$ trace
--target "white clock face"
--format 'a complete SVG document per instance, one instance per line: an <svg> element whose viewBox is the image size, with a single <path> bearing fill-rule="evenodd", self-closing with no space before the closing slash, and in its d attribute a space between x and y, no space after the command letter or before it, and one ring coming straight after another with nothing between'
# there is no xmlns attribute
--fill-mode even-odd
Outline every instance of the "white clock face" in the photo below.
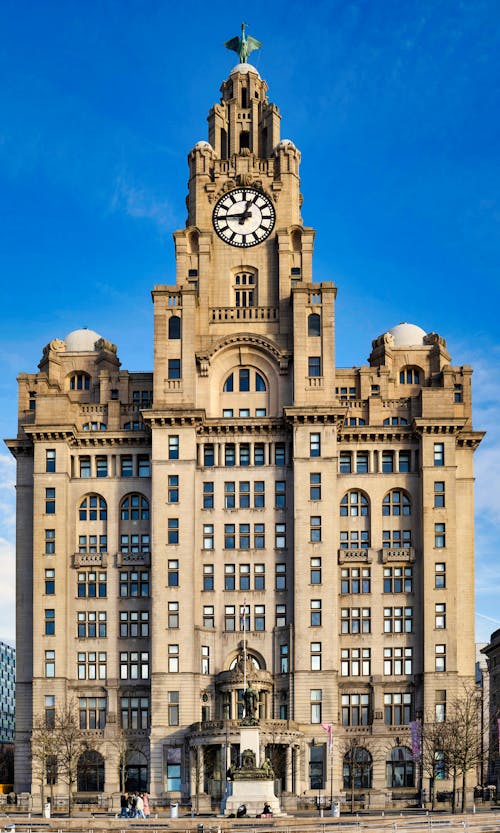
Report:
<svg viewBox="0 0 500 833"><path fill-rule="evenodd" d="M262 242L270 235L275 223L275 212L271 200L256 189L243 187L230 191L217 201L213 213L213 224L216 232L220 238L231 245L239 247L252 247Z"/></svg>

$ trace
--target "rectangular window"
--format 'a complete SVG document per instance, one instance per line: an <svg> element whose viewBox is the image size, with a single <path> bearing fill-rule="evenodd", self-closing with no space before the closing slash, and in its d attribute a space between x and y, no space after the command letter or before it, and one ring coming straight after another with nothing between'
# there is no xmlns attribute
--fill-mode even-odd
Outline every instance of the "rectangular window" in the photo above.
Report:
<svg viewBox="0 0 500 833"><path fill-rule="evenodd" d="M382 451L382 473L392 473L394 470L394 452L390 451Z"/></svg>
<svg viewBox="0 0 500 833"><path fill-rule="evenodd" d="M250 445L247 443L241 443L239 446L239 466L245 467L250 465ZM233 465L235 463L229 464L226 461L226 465Z"/></svg>
<svg viewBox="0 0 500 833"><path fill-rule="evenodd" d="M229 509L235 508L236 504L235 489L235 483L231 481L232 482L224 482L224 508Z"/></svg>
<svg viewBox="0 0 500 833"><path fill-rule="evenodd" d="M210 675L210 647L201 645L201 674L206 675Z"/></svg>
<svg viewBox="0 0 500 833"><path fill-rule="evenodd" d="M341 568L341 594L350 594L371 593L371 568L365 568L351 567L351 568Z"/></svg>
<svg viewBox="0 0 500 833"><path fill-rule="evenodd" d="M254 549L265 549L265 524L261 523L254 523Z"/></svg>
<svg viewBox="0 0 500 833"><path fill-rule="evenodd" d="M94 652L79 652L77 655L77 678L80 680L105 680L107 673L107 656L106 652Z"/></svg>
<svg viewBox="0 0 500 833"><path fill-rule="evenodd" d="M265 605L254 605L254 630L260 632L265 632Z"/></svg>
<svg viewBox="0 0 500 833"><path fill-rule="evenodd" d="M446 719L446 690L436 690L435 695L435 718L436 722L444 722Z"/></svg>
<svg viewBox="0 0 500 833"><path fill-rule="evenodd" d="M179 603L176 601L168 601L168 628L173 629L179 628Z"/></svg>
<svg viewBox="0 0 500 833"><path fill-rule="evenodd" d="M446 587L446 563L435 563L435 589L442 589Z"/></svg>
<svg viewBox="0 0 500 833"><path fill-rule="evenodd" d="M369 472L369 457L368 452L356 452L356 473L364 474Z"/></svg>
<svg viewBox="0 0 500 833"><path fill-rule="evenodd" d="M341 694L342 720L342 726L352 726L369 725L370 719L369 709L370 709L370 694L359 694Z"/></svg>
<svg viewBox="0 0 500 833"><path fill-rule="evenodd" d="M227 591L234 591L236 587L236 573L234 564L225 564L224 569L224 589Z"/></svg>
<svg viewBox="0 0 500 833"><path fill-rule="evenodd" d="M150 460L148 455L138 455L138 477L151 477L151 469Z"/></svg>
<svg viewBox="0 0 500 833"><path fill-rule="evenodd" d="M177 358L168 360L168 379L181 379L181 360Z"/></svg>
<svg viewBox="0 0 500 833"><path fill-rule="evenodd" d="M239 549L250 549L250 524L245 523L243 524L239 524Z"/></svg>
<svg viewBox="0 0 500 833"><path fill-rule="evenodd" d="M215 462L214 444L204 444L203 449L203 465L206 467L213 467ZM177 456L175 459L178 459L178 449L177 452ZM173 459L171 456L170 459Z"/></svg>
<svg viewBox="0 0 500 833"><path fill-rule="evenodd" d="M250 481L241 481L239 484L239 508L250 508L251 495L250 490Z"/></svg>
<svg viewBox="0 0 500 833"><path fill-rule="evenodd" d="M399 451L399 472L410 472L411 468L411 451Z"/></svg>
<svg viewBox="0 0 500 833"><path fill-rule="evenodd" d="M259 591L265 590L265 564L254 564L254 590Z"/></svg>
<svg viewBox="0 0 500 833"><path fill-rule="evenodd" d="M130 611L121 611L119 617L119 636L122 638L145 638L149 636L149 611L142 611L132 610Z"/></svg>
<svg viewBox="0 0 500 833"><path fill-rule="evenodd" d="M371 648L348 648L341 650L341 676L371 676Z"/></svg>
<svg viewBox="0 0 500 833"><path fill-rule="evenodd" d="M311 724L321 724L322 720L322 689L311 689L310 692L310 702Z"/></svg>
<svg viewBox="0 0 500 833"><path fill-rule="evenodd" d="M408 593L413 592L413 567L385 567L383 575L383 593Z"/></svg>
<svg viewBox="0 0 500 833"><path fill-rule="evenodd" d="M214 509L214 484L211 480L203 483L203 509Z"/></svg>
<svg viewBox="0 0 500 833"><path fill-rule="evenodd" d="M394 676L411 675L413 672L413 647L392 647L390 648L384 648L384 675L389 676Z"/></svg>
<svg viewBox="0 0 500 833"><path fill-rule="evenodd" d="M321 558L310 558L310 583L313 585L318 585L322 583L322 573Z"/></svg>
<svg viewBox="0 0 500 833"><path fill-rule="evenodd" d="M147 730L149 726L149 697L120 697L121 724L121 728L125 730Z"/></svg>
<svg viewBox="0 0 500 833"><path fill-rule="evenodd" d="M179 691L168 691L168 726L179 726ZM167 789L175 789L176 787L171 784L179 782L178 788L180 791L180 761L177 769L177 765L167 764ZM177 751L174 749L170 749L167 752Z"/></svg>
<svg viewBox="0 0 500 833"><path fill-rule="evenodd" d="M166 750L166 765L167 781L166 785L167 791L172 791L181 792L182 785L181 776L181 757L182 751L181 747L168 747Z"/></svg>
<svg viewBox="0 0 500 833"><path fill-rule="evenodd" d="M103 478L108 476L108 460L106 456L96 456L96 474L98 478Z"/></svg>
<svg viewBox="0 0 500 833"><path fill-rule="evenodd" d="M86 730L104 729L106 721L106 698L99 698L91 697L87 698L83 697L79 699L79 729Z"/></svg>
<svg viewBox="0 0 500 833"><path fill-rule="evenodd" d="M440 467L444 466L445 459L444 448L444 443L434 443L434 455L433 453L434 465L436 467Z"/></svg>
<svg viewBox="0 0 500 833"><path fill-rule="evenodd" d="M55 609L45 609L45 620L44 618L45 624L45 635L55 635Z"/></svg>
<svg viewBox="0 0 500 833"><path fill-rule="evenodd" d="M45 514L55 514L56 508L56 489L51 487L45 488Z"/></svg>
<svg viewBox="0 0 500 833"><path fill-rule="evenodd" d="M254 508L265 508L265 481L254 481Z"/></svg>
<svg viewBox="0 0 500 833"><path fill-rule="evenodd" d="M321 376L321 356L310 356L308 359L308 373L309 377L317 377Z"/></svg>
<svg viewBox="0 0 500 833"><path fill-rule="evenodd" d="M435 523L434 526L434 544L435 548L445 548L446 544L446 527L445 523Z"/></svg>
<svg viewBox="0 0 500 833"><path fill-rule="evenodd" d="M239 418L249 418L250 416L250 409L248 408L240 408L238 414Z"/></svg>
<svg viewBox="0 0 500 833"><path fill-rule="evenodd" d="M445 483L442 481L435 481L434 484L434 508L445 508Z"/></svg>
<svg viewBox="0 0 500 833"><path fill-rule="evenodd" d="M281 644L280 647L280 673L289 673L289 648L287 644Z"/></svg>
<svg viewBox="0 0 500 833"><path fill-rule="evenodd" d="M275 481L275 508L282 509L286 508L286 481Z"/></svg>
<svg viewBox="0 0 500 833"><path fill-rule="evenodd" d="M55 529L45 529L45 554L55 554Z"/></svg>
<svg viewBox="0 0 500 833"><path fill-rule="evenodd" d="M168 669L169 673L179 673L179 644L168 644Z"/></svg>
<svg viewBox="0 0 500 833"><path fill-rule="evenodd" d="M243 591L250 590L250 564L239 564L239 589Z"/></svg>
<svg viewBox="0 0 500 833"><path fill-rule="evenodd" d="M276 523L275 526L275 548L282 549L286 548L286 525L283 523Z"/></svg>
<svg viewBox="0 0 500 833"><path fill-rule="evenodd" d="M286 447L284 443L276 443L274 448L275 454L275 464L278 466L285 466L286 462Z"/></svg>
<svg viewBox="0 0 500 833"><path fill-rule="evenodd" d="M168 528L167 541L169 545L174 545L179 543L179 518L168 518Z"/></svg>
<svg viewBox="0 0 500 833"><path fill-rule="evenodd" d="M120 571L119 578L119 594L121 598L126 598L149 597L149 571L137 570Z"/></svg>
<svg viewBox="0 0 500 833"><path fill-rule="evenodd" d="M315 501L321 500L321 473L310 473L310 500Z"/></svg>
<svg viewBox="0 0 500 833"><path fill-rule="evenodd" d="M214 549L214 524L203 524L203 549L208 550Z"/></svg>
<svg viewBox="0 0 500 833"><path fill-rule="evenodd" d="M203 591L214 591L214 564L204 564L203 567Z"/></svg>
<svg viewBox="0 0 500 833"><path fill-rule="evenodd" d="M446 629L446 603L435 603L435 629Z"/></svg>
<svg viewBox="0 0 500 833"><path fill-rule="evenodd" d="M413 607L386 607L384 610L384 633L411 633L413 630Z"/></svg>
<svg viewBox="0 0 500 833"><path fill-rule="evenodd" d="M355 530L349 531L340 531L340 548L348 550L368 549L370 545L369 538L369 530L363 530L359 531Z"/></svg>
<svg viewBox="0 0 500 833"><path fill-rule="evenodd" d="M310 516L310 541L316 543L321 542L322 537L322 523L321 516Z"/></svg>
<svg viewBox="0 0 500 833"><path fill-rule="evenodd" d="M144 652L131 651L129 652L120 652L120 679L124 680L128 679L133 680L145 680L149 678L149 652Z"/></svg>
<svg viewBox="0 0 500 833"><path fill-rule="evenodd" d="M339 466L341 474L352 473L352 456L351 452L344 451L340 453Z"/></svg>
<svg viewBox="0 0 500 833"><path fill-rule="evenodd" d="M286 590L286 563L277 563L275 569L275 589L278 591L282 591Z"/></svg>
<svg viewBox="0 0 500 833"><path fill-rule="evenodd" d="M55 695L45 695L45 724L46 728L53 729L55 726L55 707L56 703L55 699Z"/></svg>
<svg viewBox="0 0 500 833"><path fill-rule="evenodd" d="M45 569L45 595L55 595L55 569Z"/></svg>
<svg viewBox="0 0 500 833"><path fill-rule="evenodd" d="M46 449L46 464L45 471L51 473L56 471L56 449Z"/></svg>
<svg viewBox="0 0 500 833"><path fill-rule="evenodd" d="M235 466L236 459L235 454L235 445L231 443L224 446L224 465L227 467L231 467Z"/></svg>
<svg viewBox="0 0 500 833"><path fill-rule="evenodd" d="M277 604L275 610L275 617L276 627L279 628L286 627L286 604Z"/></svg>
<svg viewBox="0 0 500 833"><path fill-rule="evenodd" d="M134 476L133 457L128 455L126 456L121 456L121 477L125 478L129 478Z"/></svg>
<svg viewBox="0 0 500 833"><path fill-rule="evenodd" d="M344 634L366 634L371 632L371 608L341 608L341 633Z"/></svg>
<svg viewBox="0 0 500 833"><path fill-rule="evenodd" d="M224 549L235 549L235 524L224 524Z"/></svg>
<svg viewBox="0 0 500 833"><path fill-rule="evenodd" d="M382 546L386 549L390 549L411 548L412 544L411 537L411 530L384 530L382 533Z"/></svg>
<svg viewBox="0 0 500 833"><path fill-rule="evenodd" d="M309 436L309 457L321 457L321 437L320 433L311 433Z"/></svg>
<svg viewBox="0 0 500 833"><path fill-rule="evenodd" d="M214 606L208 605L203 607L203 628L209 628L214 629L215 625Z"/></svg>
<svg viewBox="0 0 500 833"><path fill-rule="evenodd" d="M224 628L226 632L234 632L236 629L236 619L235 606L231 605L232 606L225 606L225 617Z"/></svg>
<svg viewBox="0 0 500 833"><path fill-rule="evenodd" d="M249 632L251 627L250 618L250 605L240 605L240 618L239 627L240 631L244 631Z"/></svg>
<svg viewBox="0 0 500 833"><path fill-rule="evenodd" d="M384 721L386 725L407 725L411 722L412 706L412 697L411 693L384 693Z"/></svg>
<svg viewBox="0 0 500 833"><path fill-rule="evenodd" d="M175 460L179 459L179 435L168 435L168 459ZM204 464L207 465L207 463Z"/></svg>
<svg viewBox="0 0 500 833"><path fill-rule="evenodd" d="M437 644L435 647L435 672L446 672L446 645L442 644Z"/></svg>
<svg viewBox="0 0 500 833"><path fill-rule="evenodd" d="M168 487L167 498L169 503L179 503L179 479L178 475L168 475Z"/></svg>
<svg viewBox="0 0 500 833"><path fill-rule="evenodd" d="M45 650L45 678L55 678L55 650Z"/></svg>
<svg viewBox="0 0 500 833"><path fill-rule="evenodd" d="M107 594L107 572L83 571L78 573L77 596L80 598L104 598Z"/></svg>
<svg viewBox="0 0 500 833"><path fill-rule="evenodd" d="M461 403L463 400L463 385L461 384L455 384L454 387L454 402L457 403Z"/></svg>
<svg viewBox="0 0 500 833"><path fill-rule="evenodd" d="M321 599L311 599L310 602L310 627L320 627L322 623L322 603Z"/></svg>
<svg viewBox="0 0 500 833"><path fill-rule="evenodd" d="M265 465L265 447L263 443L255 443L254 448L254 466L261 466Z"/></svg>
<svg viewBox="0 0 500 833"><path fill-rule="evenodd" d="M310 671L321 671L322 661L321 662L322 650L322 642L310 642Z"/></svg>
<svg viewBox="0 0 500 833"><path fill-rule="evenodd" d="M169 587L175 587L179 586L179 561L176 559L169 559L168 564L167 583Z"/></svg>

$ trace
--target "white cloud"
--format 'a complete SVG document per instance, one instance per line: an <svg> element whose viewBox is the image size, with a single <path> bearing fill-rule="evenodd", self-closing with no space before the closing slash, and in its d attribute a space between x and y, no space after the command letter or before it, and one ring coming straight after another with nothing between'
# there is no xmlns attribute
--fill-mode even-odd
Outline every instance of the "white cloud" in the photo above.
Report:
<svg viewBox="0 0 500 833"><path fill-rule="evenodd" d="M172 229L176 223L177 216L168 200L158 198L144 186L136 186L126 181L125 176L121 175L116 178L113 196L111 202L111 210L124 213L131 217L150 220L158 226L161 231L167 231Z"/></svg>

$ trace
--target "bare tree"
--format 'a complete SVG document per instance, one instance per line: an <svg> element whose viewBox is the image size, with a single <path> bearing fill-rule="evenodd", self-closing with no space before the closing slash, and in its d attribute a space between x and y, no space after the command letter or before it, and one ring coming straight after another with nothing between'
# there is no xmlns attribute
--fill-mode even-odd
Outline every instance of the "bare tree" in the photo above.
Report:
<svg viewBox="0 0 500 833"><path fill-rule="evenodd" d="M482 750L481 721L481 698L480 691L473 685L464 685L455 698L451 701L447 716L447 720L450 730L448 734L448 747L446 751L449 768L452 774L453 782L453 812L455 808L455 797L457 781L461 781L461 811L465 813L466 805L466 785L468 773L475 768L481 760Z"/></svg>
<svg viewBox="0 0 500 833"><path fill-rule="evenodd" d="M134 734L123 729L119 729L117 733L114 737L109 739L108 744L116 751L118 762L119 772L120 790L125 790L127 774L127 767L138 755L142 755L146 761L148 757L143 738L134 737Z"/></svg>
<svg viewBox="0 0 500 833"><path fill-rule="evenodd" d="M34 780L39 780L42 809L45 803L45 784L50 787L51 802L53 806L53 788L57 778L58 745L55 731L52 725L48 724L45 715L37 715L34 721L31 737L31 751L32 765Z"/></svg>
<svg viewBox="0 0 500 833"><path fill-rule="evenodd" d="M81 755L89 749L89 745L84 734L79 725L78 712L75 701L71 700L61 708L56 710L54 722L54 734L57 745L57 754L58 768L61 779L68 787L68 814L72 816L73 794L77 779L78 762Z"/></svg>
<svg viewBox="0 0 500 833"><path fill-rule="evenodd" d="M421 735L421 740L420 765L422 769L428 776L432 785L431 793L432 807L434 811L436 798L435 781L440 775L442 778L447 770L447 755L449 747L449 737L450 727L447 722L434 720L434 714L431 719L425 721L423 727Z"/></svg>
<svg viewBox="0 0 500 833"><path fill-rule="evenodd" d="M355 801L356 781L363 778L366 772L370 772L370 782L372 771L374 756L369 739L364 736L350 735L341 739L339 751L342 757L343 764L347 765L349 769L349 782L350 804L351 813L354 813Z"/></svg>

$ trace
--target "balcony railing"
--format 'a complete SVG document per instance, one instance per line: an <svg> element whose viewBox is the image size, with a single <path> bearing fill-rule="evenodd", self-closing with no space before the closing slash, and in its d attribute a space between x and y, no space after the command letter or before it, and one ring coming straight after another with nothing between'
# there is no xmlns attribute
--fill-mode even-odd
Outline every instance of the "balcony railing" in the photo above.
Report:
<svg viewBox="0 0 500 833"><path fill-rule="evenodd" d="M278 307L269 307L224 307L210 308L210 318L212 323L221 323L243 321L278 321L279 315Z"/></svg>
<svg viewBox="0 0 500 833"><path fill-rule="evenodd" d="M73 556L73 567L94 566L107 567L107 553L75 553Z"/></svg>
<svg viewBox="0 0 500 833"><path fill-rule="evenodd" d="M400 562L408 562L412 563L416 560L414 548L388 548L386 549L382 549L381 556L382 563L393 562L395 561Z"/></svg>

